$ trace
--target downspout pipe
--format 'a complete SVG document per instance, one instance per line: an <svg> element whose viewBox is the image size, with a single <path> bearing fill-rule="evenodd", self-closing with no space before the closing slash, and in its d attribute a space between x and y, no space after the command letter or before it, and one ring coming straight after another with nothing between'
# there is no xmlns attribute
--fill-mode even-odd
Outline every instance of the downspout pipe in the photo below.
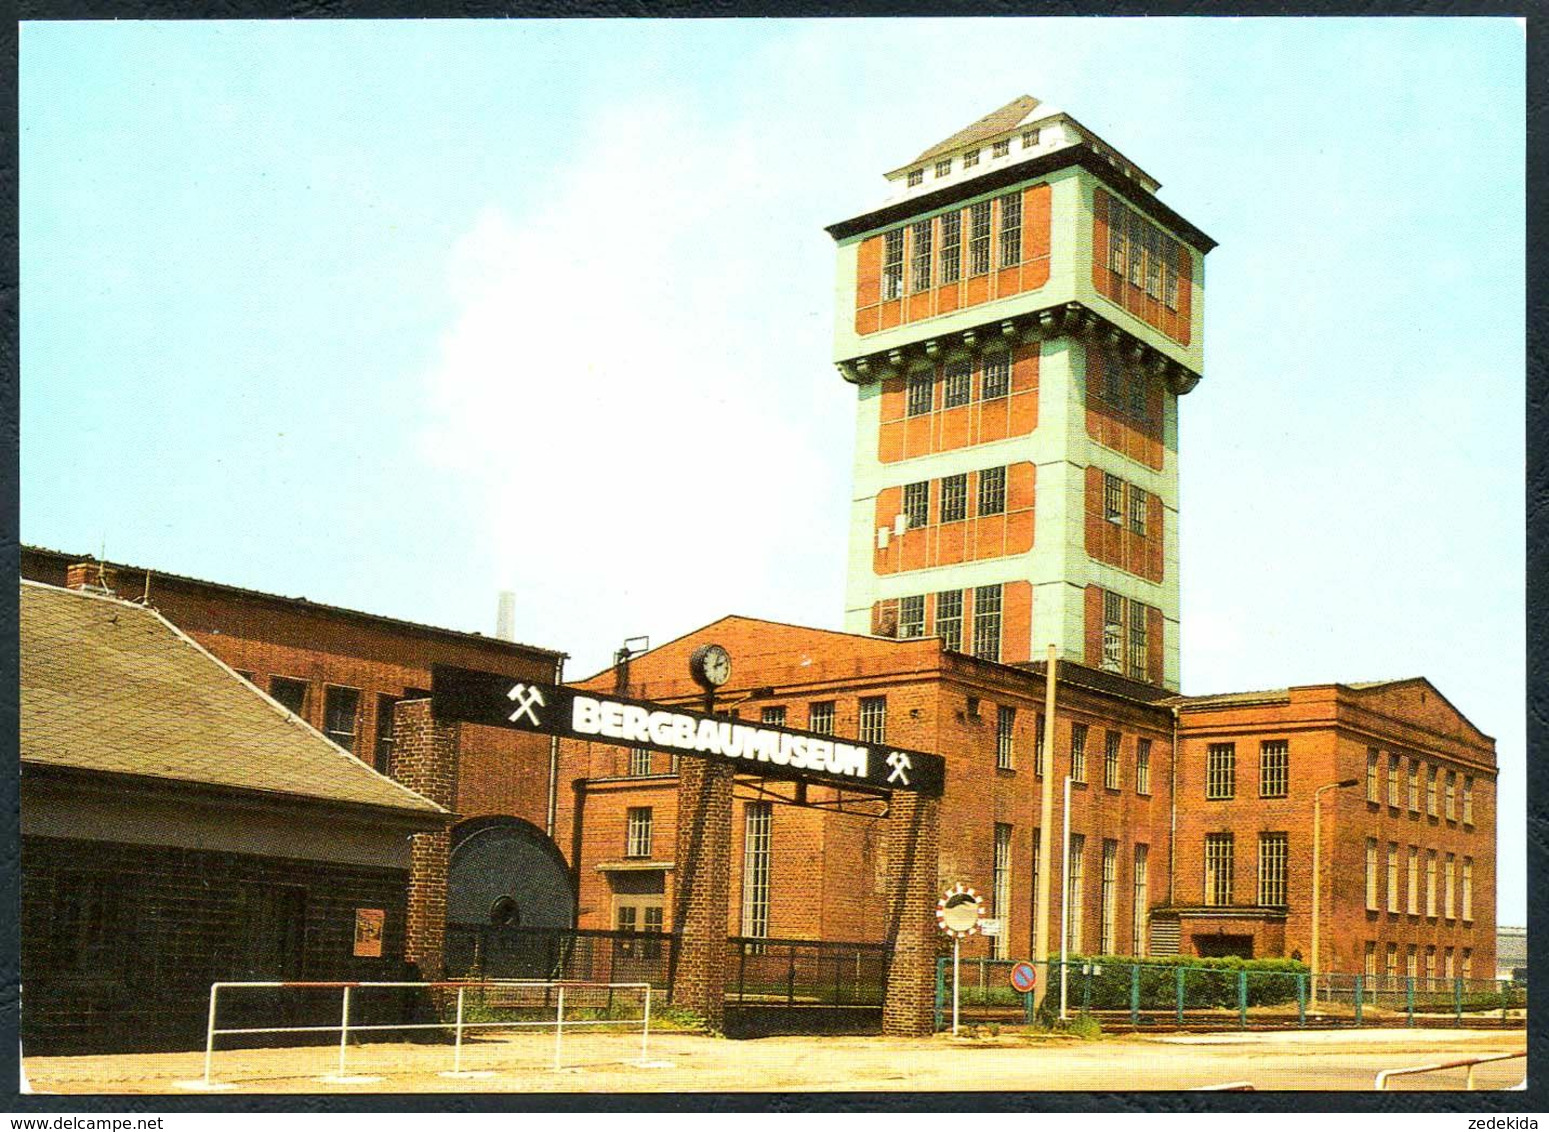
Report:
<svg viewBox="0 0 1549 1132"><path fill-rule="evenodd" d="M1180 713L1178 705L1172 705L1172 743L1170 763L1170 800L1168 905L1173 907L1175 900L1176 847L1177 811L1177 768L1180 754L1178 741Z"/></svg>
<svg viewBox="0 0 1549 1132"><path fill-rule="evenodd" d="M546 834L552 842L555 836L557 821L557 794L559 762L559 736L555 734L550 736L549 769L546 821ZM563 672L565 656L561 653L555 660L553 683L557 686L563 684Z"/></svg>

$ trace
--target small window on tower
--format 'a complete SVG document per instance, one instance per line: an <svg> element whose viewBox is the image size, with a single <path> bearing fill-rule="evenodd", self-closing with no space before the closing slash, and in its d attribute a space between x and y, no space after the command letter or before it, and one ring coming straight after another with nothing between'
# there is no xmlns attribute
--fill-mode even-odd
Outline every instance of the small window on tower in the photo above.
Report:
<svg viewBox="0 0 1549 1132"><path fill-rule="evenodd" d="M1104 519L1108 522L1115 524L1122 524L1122 506L1123 484L1119 478L1110 474L1104 473Z"/></svg>
<svg viewBox="0 0 1549 1132"><path fill-rule="evenodd" d="M1006 469L1002 467L983 469L979 474L978 499L978 515L983 516L1002 514L1005 510Z"/></svg>
<svg viewBox="0 0 1549 1132"><path fill-rule="evenodd" d="M983 359L982 398L988 400L1007 396L1009 392L1011 369L1010 356L1004 352L987 353Z"/></svg>
<svg viewBox="0 0 1549 1132"><path fill-rule="evenodd" d="M929 513L929 481L922 481L905 486L903 496L904 512L908 529L917 529L927 525Z"/></svg>
<svg viewBox="0 0 1549 1132"><path fill-rule="evenodd" d="M919 168L909 171L907 177L907 183L908 187L915 187L923 184L924 172L923 168Z"/></svg>
<svg viewBox="0 0 1549 1132"><path fill-rule="evenodd" d="M972 387L972 370L971 363L965 359L950 362L944 367L943 376L944 393L943 408L952 408L966 405L971 401Z"/></svg>
<svg viewBox="0 0 1549 1132"><path fill-rule="evenodd" d="M946 523L961 521L966 518L966 502L967 496L966 473L944 477L942 481L941 522Z"/></svg>
<svg viewBox="0 0 1549 1132"><path fill-rule="evenodd" d="M963 590L938 592L936 604L935 634L942 639L944 649L960 653L962 646Z"/></svg>
<svg viewBox="0 0 1549 1132"><path fill-rule="evenodd" d="M1040 140L1040 132L1039 128L1034 128L1023 132L1022 137L1022 144L1023 148L1031 148L1037 146Z"/></svg>
<svg viewBox="0 0 1549 1132"><path fill-rule="evenodd" d="M925 625L924 595L901 597L899 609L899 638L914 638L923 637ZM783 723L783 719L777 722Z"/></svg>
<svg viewBox="0 0 1549 1132"><path fill-rule="evenodd" d="M1008 138L993 142L992 153L993 158L999 158L1007 156L1010 151L1010 139Z"/></svg>
<svg viewBox="0 0 1549 1132"><path fill-rule="evenodd" d="M938 178L943 178L950 175L952 167L951 158L940 161L935 164L935 176Z"/></svg>
<svg viewBox="0 0 1549 1132"><path fill-rule="evenodd" d="M965 169L973 167L979 163L980 155L981 150L975 149L964 153L963 158L963 166Z"/></svg>

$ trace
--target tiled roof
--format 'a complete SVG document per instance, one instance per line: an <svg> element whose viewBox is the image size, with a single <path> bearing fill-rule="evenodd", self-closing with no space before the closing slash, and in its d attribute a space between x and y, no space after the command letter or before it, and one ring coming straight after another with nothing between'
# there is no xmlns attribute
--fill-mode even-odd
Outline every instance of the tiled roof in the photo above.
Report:
<svg viewBox="0 0 1549 1132"><path fill-rule="evenodd" d="M1021 122L1040 105L1039 100L1029 95L1022 95L921 153L911 164L919 164L930 160L941 154L959 149L975 142L985 140L1012 129Z"/></svg>
<svg viewBox="0 0 1549 1132"><path fill-rule="evenodd" d="M1289 702L1290 687L1263 690L1201 695L1179 695L1167 702L1182 707L1228 706L1238 704ZM1353 691L1364 691L1412 682L1417 678L1406 678L1358 682L1343 682L1340 686Z"/></svg>
<svg viewBox="0 0 1549 1132"><path fill-rule="evenodd" d="M23 580L20 605L21 762L41 767L95 771L214 786L314 802L353 804L396 810L423 818L446 812L436 804L379 774L308 726L211 656L153 610L108 598Z"/></svg>

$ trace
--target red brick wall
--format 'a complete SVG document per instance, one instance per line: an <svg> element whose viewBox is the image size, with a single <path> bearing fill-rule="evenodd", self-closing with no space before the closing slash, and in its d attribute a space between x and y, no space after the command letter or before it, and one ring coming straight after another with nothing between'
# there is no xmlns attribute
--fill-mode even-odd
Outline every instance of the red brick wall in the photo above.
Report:
<svg viewBox="0 0 1549 1132"><path fill-rule="evenodd" d="M1031 583L1023 581L1002 582L1000 663L1011 664L1023 663L1030 660L1033 593ZM899 630L899 599L886 599L872 604L872 632L882 636L896 636ZM963 589L963 616L961 651L971 655L975 650L973 616L975 597L974 588ZM924 637L931 637L939 632L937 621L938 592L924 593Z"/></svg>
<svg viewBox="0 0 1549 1132"><path fill-rule="evenodd" d="M891 537L886 548L874 548L874 574L883 575L935 566L1024 554L1032 549L1034 538L1034 501L1036 466L1030 462L1018 462L1006 467L1005 506L1002 512L983 516L978 514L980 471L966 472L967 518L945 524L941 522L942 487L940 479L929 481L930 524L908 530L900 537ZM883 488L876 500L875 526L892 528L896 516L902 512L902 487Z"/></svg>
<svg viewBox="0 0 1549 1132"><path fill-rule="evenodd" d="M907 377L900 375L883 380L878 439L878 461L888 463L1029 434L1037 427L1040 344L1035 342L1012 347L1012 370L1009 396L986 400L982 396L983 352L973 360L973 397L967 405L944 409L941 382L944 363L935 366L932 412L907 416Z"/></svg>
<svg viewBox="0 0 1549 1132"><path fill-rule="evenodd" d="M1109 235L1111 218L1118 215L1119 199L1098 187L1094 192L1093 250L1093 282L1098 292L1174 340L1186 345L1192 340L1191 309L1192 304L1193 252L1185 243L1177 242L1174 263L1179 277L1176 310L1169 308L1161 298L1151 297L1144 286L1137 286L1129 280L1129 274L1109 270ZM1144 218L1144 223L1151 228L1157 227L1152 221Z"/></svg>
<svg viewBox="0 0 1549 1132"><path fill-rule="evenodd" d="M1162 430L1165 401L1162 382L1137 367L1123 367L1124 381L1144 381L1146 385L1146 415L1143 419L1129 414L1128 389L1122 391L1123 407L1104 401L1096 392L1103 387L1108 366L1121 364L1096 345L1089 342L1083 352L1085 359L1085 417L1088 436L1096 443L1156 470L1163 469L1165 455Z"/></svg>
<svg viewBox="0 0 1549 1132"><path fill-rule="evenodd" d="M1105 471L1094 465L1085 470L1085 545L1088 555L1095 560L1120 568L1150 581L1161 583L1164 570L1164 537L1163 510L1160 497L1149 492L1145 497L1145 534L1135 533L1129 522L1129 494L1136 489L1126 482L1122 489L1119 522L1112 522L1105 515Z"/></svg>

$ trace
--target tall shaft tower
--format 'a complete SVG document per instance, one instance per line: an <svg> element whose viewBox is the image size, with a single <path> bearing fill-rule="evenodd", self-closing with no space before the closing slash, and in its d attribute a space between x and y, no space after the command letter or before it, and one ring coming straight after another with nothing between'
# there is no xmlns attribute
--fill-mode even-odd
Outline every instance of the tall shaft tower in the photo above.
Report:
<svg viewBox="0 0 1549 1132"><path fill-rule="evenodd" d="M846 629L894 636L942 636L950 648L1007 663L1029 662L1054 642L1063 658L1176 691L1179 683L1177 407L1202 374L1203 259L1216 243L1156 198L1159 183L1067 114L1024 95L886 174L893 192L882 206L828 227L838 251L835 363L859 393L846 604Z"/></svg>

